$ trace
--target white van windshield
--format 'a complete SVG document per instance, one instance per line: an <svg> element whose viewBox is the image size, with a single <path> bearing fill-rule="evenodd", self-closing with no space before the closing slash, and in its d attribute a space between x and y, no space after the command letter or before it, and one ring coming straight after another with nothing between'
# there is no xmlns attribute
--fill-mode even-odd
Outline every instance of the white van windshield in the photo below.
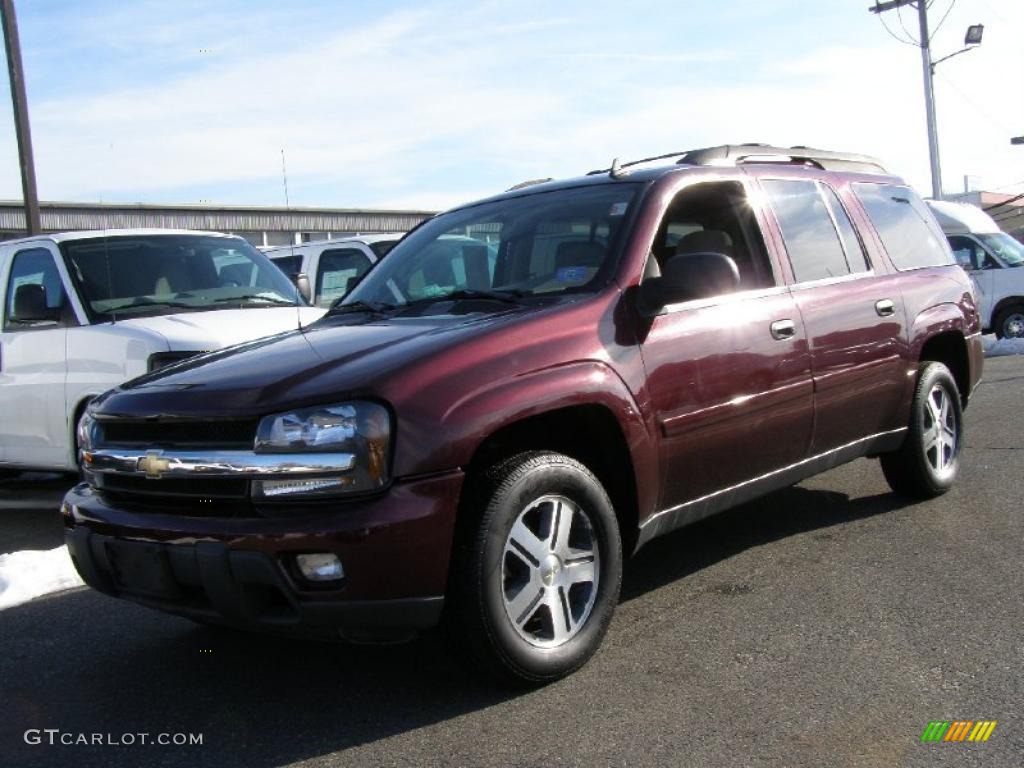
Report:
<svg viewBox="0 0 1024 768"><path fill-rule="evenodd" d="M976 237L1008 267L1015 267L1024 266L1024 245L1006 233L996 233L992 234L977 234Z"/></svg>
<svg viewBox="0 0 1024 768"><path fill-rule="evenodd" d="M174 313L184 311L281 305L295 306L303 303L291 281L266 257L242 239L204 235L122 235L67 241L61 244L67 267L87 311L94 319Z"/></svg>

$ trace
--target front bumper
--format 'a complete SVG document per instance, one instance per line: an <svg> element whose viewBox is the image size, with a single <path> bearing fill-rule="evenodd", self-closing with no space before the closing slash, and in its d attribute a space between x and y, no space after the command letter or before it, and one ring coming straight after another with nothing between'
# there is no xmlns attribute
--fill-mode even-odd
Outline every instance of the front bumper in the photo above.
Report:
<svg viewBox="0 0 1024 768"><path fill-rule="evenodd" d="M248 628L360 637L364 635L427 628L439 622L448 575L456 506L464 475L459 471L412 481L394 483L386 494L370 499L339 502L335 511L298 517L252 518L187 517L155 512L129 511L115 507L85 483L68 492L63 508L65 537L72 558L85 583L99 591L177 615ZM309 552L333 552L343 561L345 579L329 587L305 582L294 565L294 555Z"/></svg>

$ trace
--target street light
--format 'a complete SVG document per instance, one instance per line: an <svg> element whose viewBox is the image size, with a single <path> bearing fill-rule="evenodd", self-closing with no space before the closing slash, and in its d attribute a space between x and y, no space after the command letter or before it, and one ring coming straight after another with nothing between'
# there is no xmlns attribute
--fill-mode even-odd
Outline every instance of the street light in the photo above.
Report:
<svg viewBox="0 0 1024 768"><path fill-rule="evenodd" d="M969 26L964 39L964 48L938 60L933 60L931 53L931 35L929 31L927 12L930 4L924 0L875 0L875 5L867 10L877 15L906 6L917 6L919 25L919 40L914 43L921 49L924 86L925 104L933 198L942 199L942 186L933 80L936 65L980 45L985 25L977 24Z"/></svg>
<svg viewBox="0 0 1024 768"><path fill-rule="evenodd" d="M984 24L976 24L969 26L965 35L964 42L965 47L953 53L939 59L931 63L931 70L933 74L937 65L953 57L965 52L972 50L976 47L981 45L984 31Z"/></svg>

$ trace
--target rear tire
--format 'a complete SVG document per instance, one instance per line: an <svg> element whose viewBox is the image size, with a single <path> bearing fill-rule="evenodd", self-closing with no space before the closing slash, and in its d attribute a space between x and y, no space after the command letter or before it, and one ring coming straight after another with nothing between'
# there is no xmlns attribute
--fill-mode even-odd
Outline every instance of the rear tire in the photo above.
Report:
<svg viewBox="0 0 1024 768"><path fill-rule="evenodd" d="M448 624L455 640L466 644L485 669L510 684L535 686L557 680L580 668L598 649L617 605L621 581L622 553L617 521L611 502L599 481L584 465L564 455L548 452L527 452L499 463L471 481L462 513L468 516L456 557L451 598L453 607Z"/></svg>
<svg viewBox="0 0 1024 768"><path fill-rule="evenodd" d="M913 499L925 499L937 497L949 490L958 475L963 438L963 416L960 395L955 381L947 366L938 362L927 362L921 366L911 408L911 416L906 438L900 450L880 455L881 466L886 479L893 491Z"/></svg>
<svg viewBox="0 0 1024 768"><path fill-rule="evenodd" d="M998 339L1009 338L1024 338L1024 305L1017 304L1005 308L998 313L994 326L994 330Z"/></svg>

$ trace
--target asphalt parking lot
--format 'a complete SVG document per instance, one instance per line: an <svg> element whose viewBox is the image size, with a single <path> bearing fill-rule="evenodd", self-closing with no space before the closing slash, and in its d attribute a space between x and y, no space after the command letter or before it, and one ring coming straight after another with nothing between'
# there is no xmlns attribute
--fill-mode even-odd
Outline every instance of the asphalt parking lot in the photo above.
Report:
<svg viewBox="0 0 1024 768"><path fill-rule="evenodd" d="M557 766L1011 766L1024 761L1024 589L1020 450L1024 424L1024 356L987 360L986 378L967 412L967 448L961 481L946 497L910 505L889 493L876 462L861 460L653 543L628 565L621 604L603 648L588 666L567 680L534 692L510 692L463 668L436 634L394 647L335 645L216 631L77 588L0 612L0 754L3 765L132 765ZM0 485L0 551L57 546L61 536L54 505L65 480ZM202 746L26 745L27 729L54 729L73 734L202 733ZM997 720L987 743L919 743L931 720Z"/></svg>

